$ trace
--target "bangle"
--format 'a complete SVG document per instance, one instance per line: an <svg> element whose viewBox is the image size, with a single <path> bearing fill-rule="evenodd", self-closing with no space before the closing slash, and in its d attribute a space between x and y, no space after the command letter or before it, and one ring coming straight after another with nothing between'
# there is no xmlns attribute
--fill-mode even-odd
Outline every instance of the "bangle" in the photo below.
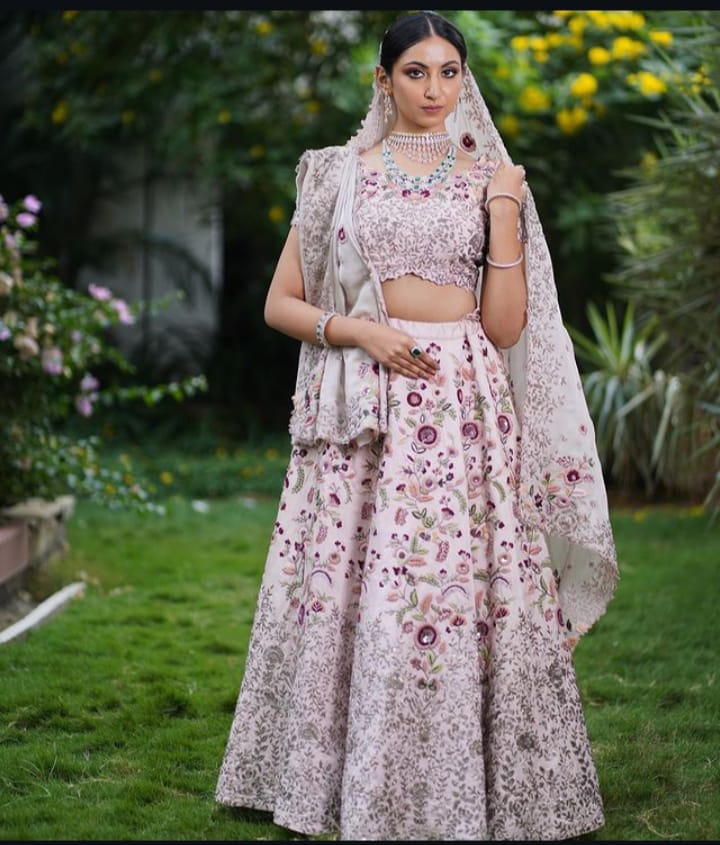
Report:
<svg viewBox="0 0 720 845"><path fill-rule="evenodd" d="M337 316L336 312L330 311L323 311L316 324L315 331L316 338L318 345L328 348L330 345L325 336L325 328L327 323L332 317Z"/></svg>
<svg viewBox="0 0 720 845"><path fill-rule="evenodd" d="M507 263L501 263L493 261L488 254L486 257L487 264L493 267L500 268L508 268L513 267L519 265L522 261L524 257L522 249L517 259L511 262Z"/></svg>
<svg viewBox="0 0 720 845"><path fill-rule="evenodd" d="M489 213L489 203L494 199L498 197L505 197L510 199L514 201L517 205L519 210L523 209L522 208L522 201L516 196L510 193L504 192L499 192L494 194L487 198L484 204L485 211Z"/></svg>

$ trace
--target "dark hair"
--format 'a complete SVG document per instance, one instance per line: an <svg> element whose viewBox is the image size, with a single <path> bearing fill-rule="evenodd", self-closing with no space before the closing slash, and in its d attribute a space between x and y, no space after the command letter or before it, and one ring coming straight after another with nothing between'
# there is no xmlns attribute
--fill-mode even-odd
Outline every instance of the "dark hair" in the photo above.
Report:
<svg viewBox="0 0 720 845"><path fill-rule="evenodd" d="M422 11L403 15L396 19L389 27L385 33L381 42L379 62L389 76L393 67L399 56L406 50L428 37L436 35L445 39L455 47L460 55L462 65L465 65L467 57L467 47L464 37L458 28L448 20L436 13L427 11Z"/></svg>

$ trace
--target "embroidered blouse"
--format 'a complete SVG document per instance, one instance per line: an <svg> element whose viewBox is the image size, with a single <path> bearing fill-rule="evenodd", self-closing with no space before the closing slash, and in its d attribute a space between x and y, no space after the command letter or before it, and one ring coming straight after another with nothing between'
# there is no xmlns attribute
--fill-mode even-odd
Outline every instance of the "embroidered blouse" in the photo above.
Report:
<svg viewBox="0 0 720 845"><path fill-rule="evenodd" d="M487 217L483 204L486 196L486 187L498 163L482 158L463 171L451 173L444 182L419 191L403 188L360 158L354 206L354 223L357 236L383 282L411 273L440 285L452 284L476 292L480 265L484 264L488 238Z"/></svg>

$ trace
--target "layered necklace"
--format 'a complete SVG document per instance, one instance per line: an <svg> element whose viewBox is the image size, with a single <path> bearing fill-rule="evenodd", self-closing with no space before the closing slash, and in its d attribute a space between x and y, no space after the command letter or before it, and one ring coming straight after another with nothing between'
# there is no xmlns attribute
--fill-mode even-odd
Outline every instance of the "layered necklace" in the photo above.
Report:
<svg viewBox="0 0 720 845"><path fill-rule="evenodd" d="M412 176L401 169L395 161L392 155L389 140L394 135L410 135L410 133L393 133L382 141L382 158L386 174L390 179L404 189L414 192L428 191L432 186L445 180L448 174L452 170L456 157L455 147L450 142L449 136L445 133L427 133L433 135L445 135L448 142L447 150L442 160L432 172L423 176ZM437 157L438 153L427 161L431 161ZM398 150L407 155L406 150Z"/></svg>

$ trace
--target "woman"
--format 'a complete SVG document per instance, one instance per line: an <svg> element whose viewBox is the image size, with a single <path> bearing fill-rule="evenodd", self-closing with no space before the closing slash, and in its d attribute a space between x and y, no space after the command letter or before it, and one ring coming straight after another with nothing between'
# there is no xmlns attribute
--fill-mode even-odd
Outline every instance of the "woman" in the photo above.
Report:
<svg viewBox="0 0 720 845"><path fill-rule="evenodd" d="M550 257L522 167L511 163L468 67L464 36L442 16L424 12L400 16L383 37L371 108L358 133L343 146L307 151L299 161L297 211L268 292L265 315L268 325L302 341L291 430L293 447L259 597L242 687L217 786L218 802L273 811L276 823L307 834L337 832L344 839L560 839L600 828L604 815L572 664L572 646L605 610L618 575L602 476L571 345L560 320Z"/></svg>

